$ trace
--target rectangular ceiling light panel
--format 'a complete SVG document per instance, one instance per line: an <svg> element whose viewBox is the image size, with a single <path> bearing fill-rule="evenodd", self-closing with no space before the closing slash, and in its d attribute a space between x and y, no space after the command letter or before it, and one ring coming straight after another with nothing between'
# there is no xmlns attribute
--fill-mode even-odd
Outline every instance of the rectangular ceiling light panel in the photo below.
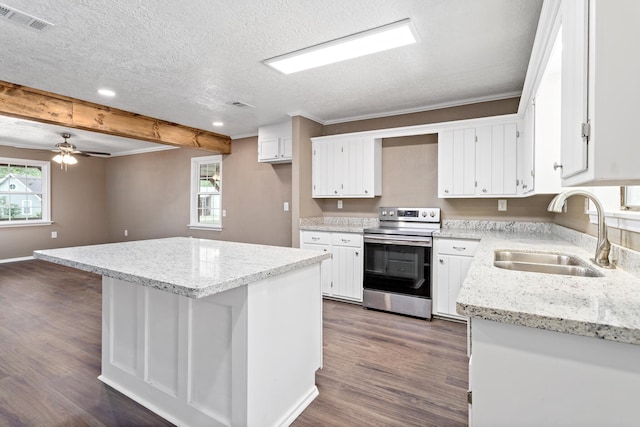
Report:
<svg viewBox="0 0 640 427"><path fill-rule="evenodd" d="M270 59L264 61L265 64L285 74L289 74L300 71L363 56L418 42L417 34L409 18L394 23L341 38Z"/></svg>

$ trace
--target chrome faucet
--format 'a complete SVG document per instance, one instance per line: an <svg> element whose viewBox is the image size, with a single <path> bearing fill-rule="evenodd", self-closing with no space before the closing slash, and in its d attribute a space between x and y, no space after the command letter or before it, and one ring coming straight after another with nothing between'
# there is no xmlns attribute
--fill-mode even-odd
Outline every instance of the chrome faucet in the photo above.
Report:
<svg viewBox="0 0 640 427"><path fill-rule="evenodd" d="M595 204L598 218L598 237L595 255L593 262L598 265L605 268L615 268L615 265L609 261L609 255L611 247L608 237L603 205L593 194L583 190L577 189L566 191L554 197L551 201L547 209L551 212L561 213L566 200L571 196L578 195L588 198Z"/></svg>

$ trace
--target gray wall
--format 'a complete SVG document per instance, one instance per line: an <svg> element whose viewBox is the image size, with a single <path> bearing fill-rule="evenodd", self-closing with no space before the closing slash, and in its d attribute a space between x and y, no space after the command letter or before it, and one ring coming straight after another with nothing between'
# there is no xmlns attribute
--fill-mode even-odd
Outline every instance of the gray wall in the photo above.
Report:
<svg viewBox="0 0 640 427"><path fill-rule="evenodd" d="M0 228L0 260L31 256L34 250L101 243L107 241L106 174L106 160L101 158L82 158L77 165L70 166L66 172L60 169L59 164L51 163L51 217L54 224L46 226L36 226ZM54 153L46 150L19 149L0 145L0 157L6 157L39 160L50 160ZM56 231L58 235L57 239L51 239L51 231Z"/></svg>

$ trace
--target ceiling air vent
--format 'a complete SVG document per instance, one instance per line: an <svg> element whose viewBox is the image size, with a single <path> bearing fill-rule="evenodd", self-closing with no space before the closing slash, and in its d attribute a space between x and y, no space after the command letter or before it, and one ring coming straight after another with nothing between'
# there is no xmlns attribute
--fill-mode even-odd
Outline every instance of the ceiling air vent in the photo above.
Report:
<svg viewBox="0 0 640 427"><path fill-rule="evenodd" d="M240 108L255 108L254 106L240 101L230 101L232 102L227 102L227 106L228 105Z"/></svg>
<svg viewBox="0 0 640 427"><path fill-rule="evenodd" d="M54 25L42 19L40 19L26 13L22 12L3 4L0 4L0 17L19 25L24 26L37 31L41 31L45 29L50 26Z"/></svg>

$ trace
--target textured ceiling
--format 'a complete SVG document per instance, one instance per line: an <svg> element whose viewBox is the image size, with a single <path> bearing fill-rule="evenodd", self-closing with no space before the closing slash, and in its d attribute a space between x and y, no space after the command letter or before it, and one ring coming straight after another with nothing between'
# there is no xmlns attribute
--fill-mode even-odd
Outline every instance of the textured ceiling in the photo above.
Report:
<svg viewBox="0 0 640 427"><path fill-rule="evenodd" d="M382 116L389 113L426 109L431 106L516 95L521 92L543 0L226 0L154 1L108 0L1 0L7 5L55 24L40 33L0 18L0 39L3 43L0 80L7 81L235 137L256 134L258 126L283 119L289 114L299 114L328 123L359 117ZM411 18L421 39L417 44L290 75L281 74L260 63L265 59L403 19ZM95 91L102 86L117 91L116 98L102 98ZM256 107L242 109L228 105L229 101L241 101ZM212 120L226 123L223 128L212 128Z"/></svg>

